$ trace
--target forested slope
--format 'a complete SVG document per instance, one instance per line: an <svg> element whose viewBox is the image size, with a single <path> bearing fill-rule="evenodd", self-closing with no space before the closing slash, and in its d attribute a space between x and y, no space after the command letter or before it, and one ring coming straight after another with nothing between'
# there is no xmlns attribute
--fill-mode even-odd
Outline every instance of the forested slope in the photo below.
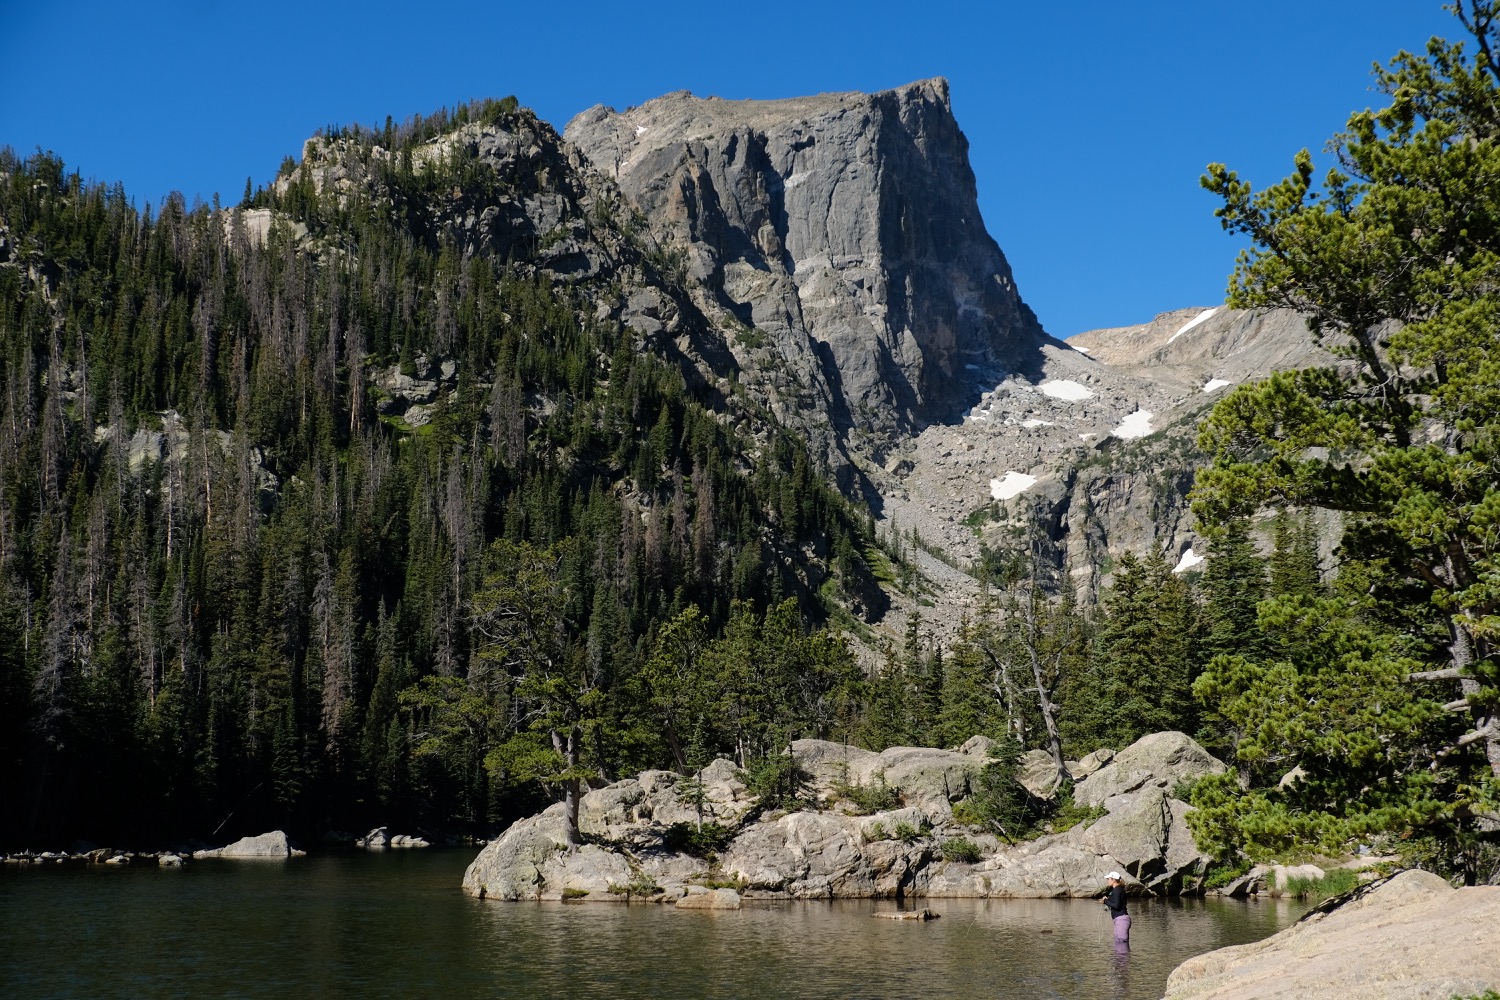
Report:
<svg viewBox="0 0 1500 1000"><path fill-rule="evenodd" d="M588 767L602 775L671 760L668 742L635 693L658 625L695 604L712 635L733 619L756 642L769 609L784 653L795 660L832 609L881 599L865 558L876 559L868 518L824 484L799 441L735 387L721 332L687 302L679 269L551 131L512 100L472 105L382 130L331 129L237 209L168 202L139 210L123 190L85 182L51 154L0 159L0 679L0 838L10 843L72 836L160 838L284 824L307 833L380 821L453 829L515 812L523 771L492 755L525 732L533 711L517 669L483 670L471 599L497 567L489 542L547 568L564 628L563 656L587 696ZM768 704L743 719L742 756L780 740L772 721L827 732L779 682L765 676L744 678Z"/></svg>

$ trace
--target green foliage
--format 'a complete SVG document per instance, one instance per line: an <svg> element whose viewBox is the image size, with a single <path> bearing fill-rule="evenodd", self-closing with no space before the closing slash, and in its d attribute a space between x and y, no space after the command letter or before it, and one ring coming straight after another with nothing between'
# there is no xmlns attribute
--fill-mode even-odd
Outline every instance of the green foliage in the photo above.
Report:
<svg viewBox="0 0 1500 1000"><path fill-rule="evenodd" d="M903 821L898 821L892 828L890 834L891 839L898 840L904 843L909 844L927 835L931 831L925 823L918 825Z"/></svg>
<svg viewBox="0 0 1500 1000"><path fill-rule="evenodd" d="M986 823L985 814L980 805L968 797L953 804L952 813L955 822L962 826L973 827L984 827Z"/></svg>
<svg viewBox="0 0 1500 1000"><path fill-rule="evenodd" d="M1001 740L992 750L992 756L976 777L971 794L959 804L969 825L984 826L1014 842L1027 838L1035 827L1049 812L1048 804L1029 793L1014 777L1022 748L1012 740ZM955 809L955 819L960 814Z"/></svg>
<svg viewBox="0 0 1500 1000"><path fill-rule="evenodd" d="M1190 589L1158 553L1144 560L1127 551L1116 564L1113 584L1102 598L1104 618L1098 629L1094 651L1087 667L1070 677L1061 694L1069 709L1061 722L1066 743L1074 750L1127 746L1146 734L1168 730L1195 731L1196 719L1190 691L1196 658L1194 639L1197 612Z"/></svg>
<svg viewBox="0 0 1500 1000"><path fill-rule="evenodd" d="M1352 891L1361 883L1357 872L1341 868L1334 868L1327 871L1322 877L1288 876L1286 885L1278 887L1282 895L1315 903Z"/></svg>
<svg viewBox="0 0 1500 1000"><path fill-rule="evenodd" d="M589 895L590 890L571 887L564 887L561 892L561 897L564 901L581 899ZM610 886L610 891L614 890L614 886Z"/></svg>
<svg viewBox="0 0 1500 1000"><path fill-rule="evenodd" d="M663 836L663 845L670 850L703 858L707 858L720 853L726 849L736 836L738 831L713 822L699 824L678 822L670 825Z"/></svg>
<svg viewBox="0 0 1500 1000"><path fill-rule="evenodd" d="M1211 863L1205 872L1202 888L1206 890L1218 889L1228 885L1235 880L1249 873L1253 866L1252 862L1245 858L1235 858Z"/></svg>
<svg viewBox="0 0 1500 1000"><path fill-rule="evenodd" d="M965 838L951 838L944 841L941 846L941 854L945 861L973 864L978 863L982 858L982 849L977 843Z"/></svg>
<svg viewBox="0 0 1500 1000"><path fill-rule="evenodd" d="M662 887L658 885L653 877L638 866L632 864L630 881L622 885L613 883L608 884L607 890L610 894L647 898L660 894L664 891Z"/></svg>
<svg viewBox="0 0 1500 1000"><path fill-rule="evenodd" d="M1217 850L1241 846L1255 856L1302 844L1338 851L1382 837L1433 837L1456 850L1500 799L1500 661L1493 642L1500 625L1495 579L1500 572L1500 506L1494 473L1500 453L1500 405L1492 336L1500 311L1493 289L1500 252L1500 192L1473 179L1500 175L1499 85L1492 64L1500 6L1490 0L1463 0L1450 6L1474 47L1433 38L1424 54L1402 53L1374 74L1387 106L1355 113L1334 143L1339 165L1316 184L1312 156L1303 149L1286 179L1259 192L1221 164L1211 165L1202 183L1223 201L1216 213L1226 229L1251 238L1231 281L1230 303L1242 307L1287 306L1304 312L1316 337L1341 359L1339 365L1280 373L1230 392L1204 421L1198 441L1213 463L1199 474L1193 506L1203 524L1223 525L1264 508L1336 511L1344 526L1335 596L1322 589L1308 532L1287 520L1278 523L1270 600L1258 613L1271 648L1214 658L1194 690L1244 735L1235 752L1246 792L1228 778L1195 789L1194 833ZM1285 788L1274 782L1296 763L1307 775Z"/></svg>
<svg viewBox="0 0 1500 1000"><path fill-rule="evenodd" d="M759 806L762 810L795 810L808 802L806 786L810 776L796 762L795 757L790 754L774 754L765 757L754 763L749 770L747 785L752 794L757 797Z"/></svg>
<svg viewBox="0 0 1500 1000"><path fill-rule="evenodd" d="M1421 868L1430 871L1448 873L1451 877L1468 885L1494 885L1500 878L1500 845L1481 831L1462 830L1454 832L1425 833L1404 838L1394 843L1395 853L1403 867Z"/></svg>
<svg viewBox="0 0 1500 1000"><path fill-rule="evenodd" d="M1087 826L1106 815L1107 810L1103 805L1087 806L1075 802L1070 789L1059 796L1052 811L1043 821L1043 828L1049 833L1062 833L1076 826Z"/></svg>
<svg viewBox="0 0 1500 1000"><path fill-rule="evenodd" d="M853 815L863 815L897 808L901 802L899 789L887 785L883 769L875 772L875 782L869 785L843 780L836 780L833 785L834 792L853 807L852 811Z"/></svg>

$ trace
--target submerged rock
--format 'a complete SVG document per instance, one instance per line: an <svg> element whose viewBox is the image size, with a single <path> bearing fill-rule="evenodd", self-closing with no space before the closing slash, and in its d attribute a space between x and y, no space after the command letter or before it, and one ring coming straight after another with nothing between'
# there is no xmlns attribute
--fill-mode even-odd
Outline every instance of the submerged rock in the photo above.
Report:
<svg viewBox="0 0 1500 1000"><path fill-rule="evenodd" d="M676 900L675 906L679 909L736 910L741 908L742 898L734 889L719 888L702 892L690 893Z"/></svg>
<svg viewBox="0 0 1500 1000"><path fill-rule="evenodd" d="M877 912L873 916L877 918L901 921L915 921L924 922L940 918L941 914L926 908L910 911Z"/></svg>

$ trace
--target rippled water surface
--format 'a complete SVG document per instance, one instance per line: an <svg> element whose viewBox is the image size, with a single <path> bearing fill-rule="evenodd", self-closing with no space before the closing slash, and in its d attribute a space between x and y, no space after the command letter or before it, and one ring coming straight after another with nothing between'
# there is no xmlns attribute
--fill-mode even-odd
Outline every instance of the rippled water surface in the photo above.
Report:
<svg viewBox="0 0 1500 1000"><path fill-rule="evenodd" d="M1284 904L1219 901L1131 901L1135 922L1129 955L1115 953L1105 908L1088 901L922 900L943 918L929 923L872 919L874 912L897 908L889 901L755 904L736 912L682 911L651 905L482 902L465 897L457 887L474 851L421 850L321 855L273 862L198 861L176 870L141 866L4 866L0 873L0 998L187 997L595 997L1016 998L1158 998L1171 968L1193 954L1266 936L1291 922L1299 912Z"/></svg>

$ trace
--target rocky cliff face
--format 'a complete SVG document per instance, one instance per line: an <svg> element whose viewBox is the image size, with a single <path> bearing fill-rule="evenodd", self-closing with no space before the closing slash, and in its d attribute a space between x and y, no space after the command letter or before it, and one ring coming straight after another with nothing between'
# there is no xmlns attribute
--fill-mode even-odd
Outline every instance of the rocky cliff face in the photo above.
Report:
<svg viewBox="0 0 1500 1000"><path fill-rule="evenodd" d="M966 141L952 114L946 80L935 79L876 94L846 93L777 101L729 101L676 92L621 113L599 106L577 115L564 134L638 206L664 244L684 250L689 272L703 283L700 291L769 341L790 379L804 387L800 406L826 411L839 438L878 457L899 437L934 423L956 422L984 390L1011 374L1033 372L1044 333L1016 291L1008 263L980 219Z"/></svg>

